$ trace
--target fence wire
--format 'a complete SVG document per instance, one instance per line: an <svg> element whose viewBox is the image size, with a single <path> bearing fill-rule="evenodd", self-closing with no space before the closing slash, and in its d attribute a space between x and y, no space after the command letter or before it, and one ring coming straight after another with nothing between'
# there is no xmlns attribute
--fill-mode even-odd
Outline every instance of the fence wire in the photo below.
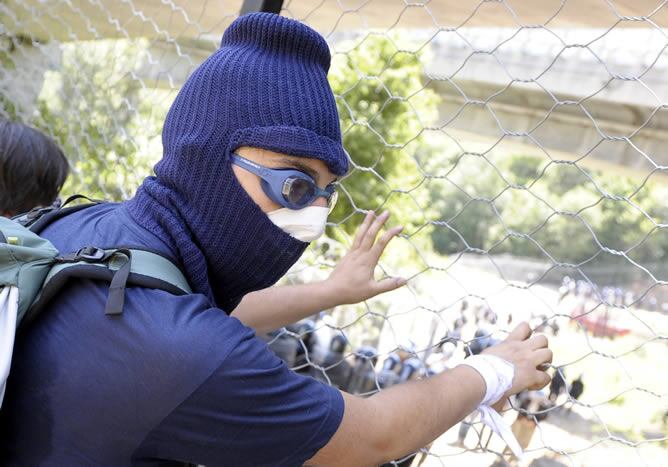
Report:
<svg viewBox="0 0 668 467"><path fill-rule="evenodd" d="M522 393L504 414L528 454L519 464L475 418L469 418L417 453L396 460L395 465L666 465L668 461L668 245L667 132L668 2L482 0L478 1L286 1L280 14L309 24L327 37L333 56L329 79L336 94L344 141L354 169L340 184L341 200L331 217L327 237L314 245L284 280L296 284L325 278L345 251L366 210L391 210L394 223L407 225L402 237L391 244L377 273L410 277L408 286L358 305L341 306L264 336L271 347L295 369L353 393L367 395L409 380L428 377L497 342L521 319L549 335L555 354L552 383L545 391ZM191 71L218 46L222 32L238 14L242 3L201 0L52 0L0 1L0 115L37 126L63 146L74 172L63 191L113 199L128 199L161 155L160 127L172 100Z"/></svg>

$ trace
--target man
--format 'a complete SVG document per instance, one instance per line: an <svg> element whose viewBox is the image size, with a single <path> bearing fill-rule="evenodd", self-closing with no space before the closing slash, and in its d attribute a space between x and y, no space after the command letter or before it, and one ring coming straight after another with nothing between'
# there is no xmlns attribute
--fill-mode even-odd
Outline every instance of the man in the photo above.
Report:
<svg viewBox="0 0 668 467"><path fill-rule="evenodd" d="M400 229L391 229L375 240L388 215L367 216L348 253L326 282L302 286L269 288L295 263L310 241L323 231L332 194L331 183L348 170L334 98L326 77L331 56L324 38L298 22L268 14L249 14L235 21L226 31L220 48L191 75L172 105L163 128L164 156L130 202L83 209L46 228L44 235L61 251L73 251L84 245L141 247L159 251L181 266L195 294L178 297L159 290L132 287L126 291L124 312L115 318L103 315L108 285L82 280L69 284L18 341L1 423L5 450L0 463L11 465L178 465L184 462L209 465L371 465L398 458L428 443L486 400L488 404L525 388L544 385L550 379L536 367L552 358L544 337L530 338L527 324L516 329L505 343L491 350L487 368L462 365L429 379L398 386L363 400L289 370L253 332L275 328L336 304L361 300L404 283L392 277L376 283L372 272L384 247ZM398 436L395 426L413 426Z"/></svg>
<svg viewBox="0 0 668 467"><path fill-rule="evenodd" d="M0 215L9 217L26 212L36 207L44 207L52 205L55 201L69 173L68 162L60 148L48 137L36 130L20 123L0 119Z"/></svg>
<svg viewBox="0 0 668 467"><path fill-rule="evenodd" d="M565 376L565 367L560 367L555 369L552 379L550 383L549 400L552 402L556 403L562 393L566 392L567 384L564 378Z"/></svg>
<svg viewBox="0 0 668 467"><path fill-rule="evenodd" d="M548 415L555 405L547 396L544 391L522 391L516 398L516 403L519 407L517 416L511 427L512 431L519 443L522 449L527 449L531 442L531 440L539 422L545 421ZM504 451L508 452L508 448Z"/></svg>

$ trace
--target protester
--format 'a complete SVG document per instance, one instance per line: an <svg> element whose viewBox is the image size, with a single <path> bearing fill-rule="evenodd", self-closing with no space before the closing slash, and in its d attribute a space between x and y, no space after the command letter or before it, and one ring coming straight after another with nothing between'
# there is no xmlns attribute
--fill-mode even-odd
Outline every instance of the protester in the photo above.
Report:
<svg viewBox="0 0 668 467"><path fill-rule="evenodd" d="M294 286L270 287L296 262L310 242L323 233L335 182L348 170L334 97L326 78L331 58L325 38L301 23L270 14L248 14L235 21L224 34L220 48L191 75L172 104L163 128L164 156L130 202L103 204L77 211L51 224L42 234L61 251L72 252L87 244L103 247L123 245L154 250L169 257L181 267L195 293L178 296L156 289L128 287L122 315L106 316L104 311L109 285L89 280L71 281L18 340L0 425L4 451L0 456L2 465L179 465L183 463L214 465L377 465L406 455L429 443L477 408L493 417L491 406L522 390L546 386L550 377L536 367L552 359L545 336L534 336L526 323L520 324L505 341L433 377L397 385L369 397L354 396L290 370L254 333L271 330L340 304L356 302L403 285L405 280L390 277L376 282L373 272L384 247L401 229L393 227L377 238L389 215L366 215L349 251L325 282Z"/></svg>
<svg viewBox="0 0 668 467"><path fill-rule="evenodd" d="M565 367L560 367L555 369L552 379L549 386L549 400L555 403L557 402L561 394L566 392L567 386L565 379Z"/></svg>
<svg viewBox="0 0 668 467"><path fill-rule="evenodd" d="M6 120L0 118L0 215L9 217L29 211L36 207L47 207L54 203L69 173L68 162L63 153L56 143L45 135L34 129L20 123Z"/></svg>
<svg viewBox="0 0 668 467"><path fill-rule="evenodd" d="M581 396L584 391L584 383L582 380L584 375L580 374L576 379L572 381L568 388L569 401L571 402L568 408L568 414L571 411L574 404Z"/></svg>
<svg viewBox="0 0 668 467"><path fill-rule="evenodd" d="M546 419L554 406L554 403L550 401L544 391L523 391L515 398L519 408L516 419L513 423L511 428L521 447L526 450L529 445L538 424ZM505 452L509 452L506 448Z"/></svg>

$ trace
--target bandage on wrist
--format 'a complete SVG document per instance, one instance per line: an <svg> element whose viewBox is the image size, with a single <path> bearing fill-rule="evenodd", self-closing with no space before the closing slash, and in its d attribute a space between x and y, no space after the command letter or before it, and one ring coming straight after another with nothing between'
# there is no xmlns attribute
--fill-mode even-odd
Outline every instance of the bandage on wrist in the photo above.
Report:
<svg viewBox="0 0 668 467"><path fill-rule="evenodd" d="M491 355L481 354L468 357L461 364L466 365L474 369L481 375L485 382L486 386L486 393L480 405L493 405L511 388L514 375L514 365L501 358Z"/></svg>
<svg viewBox="0 0 668 467"><path fill-rule="evenodd" d="M491 406L498 401L512 386L514 375L514 364L494 355L481 354L466 358L461 364L471 367L479 373L485 382L486 387L485 394L478 408L483 423L491 428L493 432L500 436L513 452L516 457L520 458L523 454L522 449L509 426L503 419Z"/></svg>

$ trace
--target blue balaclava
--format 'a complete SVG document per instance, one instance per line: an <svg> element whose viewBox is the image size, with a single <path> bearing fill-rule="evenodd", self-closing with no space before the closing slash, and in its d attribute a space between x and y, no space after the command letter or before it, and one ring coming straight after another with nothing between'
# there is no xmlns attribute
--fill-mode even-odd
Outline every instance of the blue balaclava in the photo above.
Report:
<svg viewBox="0 0 668 467"><path fill-rule="evenodd" d="M203 293L229 313L246 293L273 285L299 258L308 244L295 239L275 225L242 188L231 168L231 152L242 146L258 147L290 155L321 159L335 175L343 175L348 169L348 160L342 145L338 115L333 94L326 77L330 64L330 55L327 43L317 32L299 22L271 14L255 13L242 16L231 24L224 34L220 48L193 72L182 88L170 109L163 128L163 157L155 167L155 177L147 177L126 207L135 221L168 243L178 257L195 292Z"/></svg>

